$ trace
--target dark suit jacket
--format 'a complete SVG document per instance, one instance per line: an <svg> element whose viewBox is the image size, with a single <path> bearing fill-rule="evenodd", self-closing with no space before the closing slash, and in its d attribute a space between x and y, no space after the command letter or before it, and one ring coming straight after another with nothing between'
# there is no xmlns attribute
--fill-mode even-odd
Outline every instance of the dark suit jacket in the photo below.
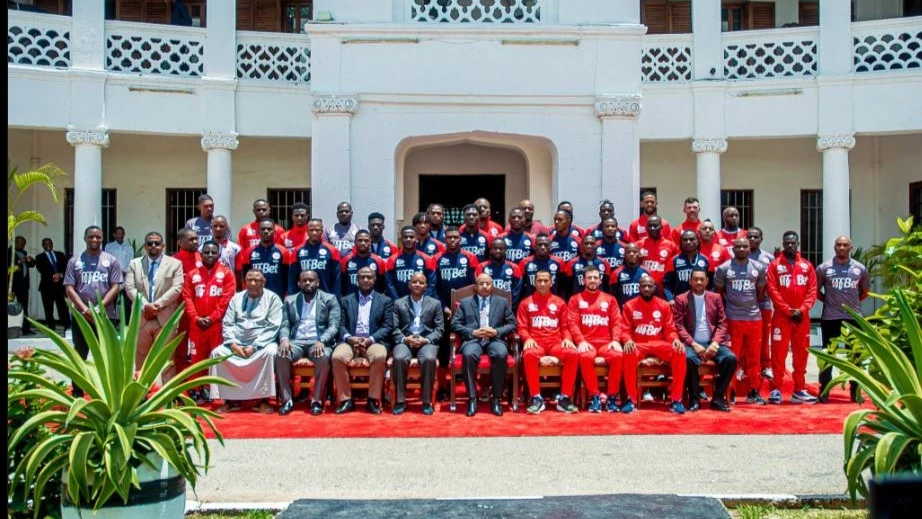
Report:
<svg viewBox="0 0 922 519"><path fill-rule="evenodd" d="M13 290L16 291L30 288L30 278L28 275L28 269L36 266L34 261L18 264L18 253L14 254L13 247L8 247L7 257L6 258L8 263L12 256L12 264L21 267L13 273ZM26 251L23 255L29 255Z"/></svg>
<svg viewBox="0 0 922 519"><path fill-rule="evenodd" d="M341 310L336 297L329 293L318 290L315 295L316 315L316 323L319 342L322 342L328 346L333 346L340 330L341 320ZM284 338L294 340L301 320L301 313L304 302L304 295L300 292L285 298L283 305L283 317L279 335L280 340Z"/></svg>
<svg viewBox="0 0 922 519"><path fill-rule="evenodd" d="M688 346L692 345L696 319L693 293L689 291L675 297L673 309L675 326L682 343ZM705 291L705 306L708 324L711 335L711 341L725 346L728 340L727 323L723 302L720 295L710 291Z"/></svg>
<svg viewBox="0 0 922 519"><path fill-rule="evenodd" d="M451 321L451 330L458 334L463 342L475 339L472 334L475 330L480 328L480 312L476 295L461 300L458 308ZM488 318L488 325L497 330L497 339L501 341L516 330L516 319L509 305L503 297L490 296L490 310Z"/></svg>
<svg viewBox="0 0 922 519"><path fill-rule="evenodd" d="M423 306L421 318L421 323L424 329L420 335L428 339L430 344L438 344L444 332L444 321L441 303L437 299L424 295L422 301ZM410 302L409 295L395 301L393 309L395 324L393 335L394 343L399 345L408 336L412 335L410 329L414 316Z"/></svg>
<svg viewBox="0 0 922 519"><path fill-rule="evenodd" d="M63 275L65 272L67 264L67 259L63 252L57 251L52 252L56 261L56 268L52 264L44 250L35 257L35 265L37 270L40 275L39 292L57 289L63 290L63 278L56 283L52 280L55 273Z"/></svg>
<svg viewBox="0 0 922 519"><path fill-rule="evenodd" d="M369 314L369 328L370 336L374 343L380 344L390 349L392 345L392 335L394 327L393 301L387 296L379 292L373 292L371 306ZM342 311L342 322L338 335L341 340L346 334L355 335L359 309L358 296L358 291L341 299Z"/></svg>

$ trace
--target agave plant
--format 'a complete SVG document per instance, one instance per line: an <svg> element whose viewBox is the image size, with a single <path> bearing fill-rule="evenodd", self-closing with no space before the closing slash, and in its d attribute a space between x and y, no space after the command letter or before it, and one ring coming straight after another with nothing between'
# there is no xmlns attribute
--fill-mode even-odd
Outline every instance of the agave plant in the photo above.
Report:
<svg viewBox="0 0 922 519"><path fill-rule="evenodd" d="M840 370L841 374L831 381L826 390L845 381L856 381L874 404L876 409L861 409L850 414L844 424L844 468L852 501L857 495L868 496L865 474L868 469L873 476L902 472L922 473L922 381L922 364L913 365L906 354L896 345L881 334L873 324L852 309L848 309L856 322L855 326L847 325L850 332L864 344L874 359L883 376L882 380L874 377L863 368L837 356L813 348L810 352L826 363ZM903 290L898 288L894 293L895 305L899 312L914 358L922 360L922 327Z"/></svg>
<svg viewBox="0 0 922 519"><path fill-rule="evenodd" d="M72 318L87 339L93 361L83 360L73 346L50 329L33 320L34 325L55 343L60 352L37 350L31 360L45 368L62 374L84 390L91 399L75 398L52 381L32 372L14 369L9 372L8 378L33 383L38 388L21 392L15 397L40 411L14 431L8 446L8 461L20 442L38 427L49 426L55 433L29 449L13 469L10 493L20 484L33 489L33 499L38 500L49 480L65 470L64 486L67 497L77 506L92 506L95 512L117 494L126 504L132 488L140 488L138 469L142 464L158 470L148 456L158 455L184 477L194 489L198 476L207 471L210 461L210 449L206 440L203 424L208 426L223 446L223 438L211 420L221 415L199 407L183 393L202 384L232 384L223 378L210 376L190 380L193 375L225 360L221 358L210 359L194 364L152 393L158 378L182 339L181 335L171 339L185 308L181 305L164 326L152 346L151 352L137 373L134 366L142 305L135 305L128 326L123 318L118 330L105 316L102 304L90 308L96 329L72 306Z"/></svg>

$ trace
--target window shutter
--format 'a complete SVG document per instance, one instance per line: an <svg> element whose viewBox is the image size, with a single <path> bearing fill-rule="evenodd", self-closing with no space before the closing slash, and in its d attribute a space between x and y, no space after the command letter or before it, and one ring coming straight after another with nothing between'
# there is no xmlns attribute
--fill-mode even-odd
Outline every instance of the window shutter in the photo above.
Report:
<svg viewBox="0 0 922 519"><path fill-rule="evenodd" d="M236 30L245 30L250 31L254 30L253 20L252 16L253 12L252 0L237 0L236 9Z"/></svg>
<svg viewBox="0 0 922 519"><path fill-rule="evenodd" d="M771 29L775 28L775 8L774 3L760 2L757 2L748 4L749 24L749 29Z"/></svg>
<svg viewBox="0 0 922 519"><path fill-rule="evenodd" d="M47 13L62 15L66 14L67 6L63 5L66 3L62 0L34 0L33 5L37 8Z"/></svg>
<svg viewBox="0 0 922 519"><path fill-rule="evenodd" d="M819 25L819 7L818 2L812 3L807 3L801 2L799 5L799 24L803 26L815 26Z"/></svg>
<svg viewBox="0 0 922 519"><path fill-rule="evenodd" d="M143 17L142 0L122 0L116 3L116 19L122 21L128 21L139 22L144 21Z"/></svg>
<svg viewBox="0 0 922 519"><path fill-rule="evenodd" d="M642 14L644 23L648 26L648 34L663 34L669 32L667 17L667 7L666 0L646 0L643 4Z"/></svg>
<svg viewBox="0 0 922 519"><path fill-rule="evenodd" d="M170 24L171 20L171 16L170 5L165 2L154 0L147 0L145 8L145 21L149 23Z"/></svg>
<svg viewBox="0 0 922 519"><path fill-rule="evenodd" d="M254 25L255 30L259 31L280 32L281 17L280 8L278 0L254 0Z"/></svg>
<svg viewBox="0 0 922 519"><path fill-rule="evenodd" d="M671 26L671 33L692 33L692 17L691 2L670 2Z"/></svg>

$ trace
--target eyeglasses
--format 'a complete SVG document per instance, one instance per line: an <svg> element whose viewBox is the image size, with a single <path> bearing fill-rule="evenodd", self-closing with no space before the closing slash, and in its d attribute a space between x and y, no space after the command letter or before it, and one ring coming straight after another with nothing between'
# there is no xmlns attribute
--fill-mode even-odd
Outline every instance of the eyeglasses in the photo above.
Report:
<svg viewBox="0 0 922 519"><path fill-rule="evenodd" d="M159 241L148 241L147 240L146 245L150 247L154 247L161 246L163 242Z"/></svg>

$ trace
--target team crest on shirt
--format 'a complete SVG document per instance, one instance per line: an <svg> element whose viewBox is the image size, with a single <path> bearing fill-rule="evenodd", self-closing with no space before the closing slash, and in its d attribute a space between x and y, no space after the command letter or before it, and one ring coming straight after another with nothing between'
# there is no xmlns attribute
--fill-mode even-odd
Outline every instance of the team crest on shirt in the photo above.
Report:
<svg viewBox="0 0 922 519"><path fill-rule="evenodd" d="M370 270L375 271L377 270L377 264L373 262L369 264L368 267Z"/></svg>
<svg viewBox="0 0 922 519"><path fill-rule="evenodd" d="M776 327L775 327L773 331L773 335L772 339L776 341L780 341L781 339L781 332L780 328Z"/></svg>
<svg viewBox="0 0 922 519"><path fill-rule="evenodd" d="M581 309L585 309L589 308L589 303L583 300L580 300L578 303L578 307Z"/></svg>
<svg viewBox="0 0 922 519"><path fill-rule="evenodd" d="M247 234L248 236L252 236L257 234L255 230L251 228L248 228L247 230Z"/></svg>
<svg viewBox="0 0 922 519"><path fill-rule="evenodd" d="M557 265L555 263L551 263L549 266L549 270L553 272L556 272L558 269Z"/></svg>
<svg viewBox="0 0 922 519"><path fill-rule="evenodd" d="M634 311L633 314L633 319L642 319L643 317L643 316L642 312Z"/></svg>
<svg viewBox="0 0 922 519"><path fill-rule="evenodd" d="M639 225L637 227L637 232L640 233L646 232L646 230L645 226Z"/></svg>
<svg viewBox="0 0 922 519"><path fill-rule="evenodd" d="M275 251L277 252L273 252L272 257L275 260L279 260L281 256L279 252Z"/></svg>
<svg viewBox="0 0 922 519"><path fill-rule="evenodd" d="M466 265L468 262L467 258L463 257L460 257L459 260L459 264L464 265Z"/></svg>
<svg viewBox="0 0 922 519"><path fill-rule="evenodd" d="M799 265L798 266L803 269L807 268L807 264L802 262L801 262L797 264Z"/></svg>
<svg viewBox="0 0 922 519"><path fill-rule="evenodd" d="M323 256L327 255L327 253L326 249L321 248L320 250L319 248L318 254L319 256Z"/></svg>
<svg viewBox="0 0 922 519"><path fill-rule="evenodd" d="M218 281L222 281L224 279L225 275L223 272L217 272L215 276Z"/></svg>
<svg viewBox="0 0 922 519"><path fill-rule="evenodd" d="M558 308L556 304L552 303L548 305L549 310L552 312L557 312Z"/></svg>
<svg viewBox="0 0 922 519"><path fill-rule="evenodd" d="M852 271L854 275L860 275L860 269L856 267Z"/></svg>
<svg viewBox="0 0 922 519"><path fill-rule="evenodd" d="M289 239L286 238L284 241L285 247L288 248L292 248L293 246L293 241Z"/></svg>
<svg viewBox="0 0 922 519"><path fill-rule="evenodd" d="M485 244L486 238L482 236L479 236L477 240L478 243L481 244Z"/></svg>
<svg viewBox="0 0 922 519"><path fill-rule="evenodd" d="M606 302L601 302L600 305L600 307L603 312L607 312L609 307L609 304Z"/></svg>
<svg viewBox="0 0 922 519"><path fill-rule="evenodd" d="M528 305L528 309L530 312L534 312L538 311L538 307L537 304L533 303L531 303Z"/></svg>
<svg viewBox="0 0 922 519"><path fill-rule="evenodd" d="M701 268L703 268L705 267L705 263L703 260L699 260L697 263L697 266Z"/></svg>
<svg viewBox="0 0 922 519"><path fill-rule="evenodd" d="M523 239L522 243L525 248L530 248L531 246L531 241L527 239Z"/></svg>
<svg viewBox="0 0 922 519"><path fill-rule="evenodd" d="M192 283L197 283L201 282L202 279L200 275L196 274L197 275L193 275L192 279Z"/></svg>
<svg viewBox="0 0 922 519"><path fill-rule="evenodd" d="M513 275L513 271L511 268L507 268L505 272L505 273L507 276L511 276Z"/></svg>
<svg viewBox="0 0 922 519"><path fill-rule="evenodd" d="M416 263L418 267L422 267L424 265L424 261L420 258L419 257L416 261Z"/></svg>
<svg viewBox="0 0 922 519"><path fill-rule="evenodd" d="M652 314L654 318L655 319L659 319L662 317L662 313L659 311L654 311Z"/></svg>
<svg viewBox="0 0 922 519"><path fill-rule="evenodd" d="M716 260L720 258L720 252L719 250L718 251L714 251L711 255L714 260Z"/></svg>
<svg viewBox="0 0 922 519"><path fill-rule="evenodd" d="M751 270L751 275L754 277L758 277L759 273L757 270L753 270L752 272Z"/></svg>
<svg viewBox="0 0 922 519"><path fill-rule="evenodd" d="M383 253L389 255L391 251L390 247L388 246L384 246L382 250Z"/></svg>
<svg viewBox="0 0 922 519"><path fill-rule="evenodd" d="M666 250L661 250L660 253L661 258L665 258L668 257L669 252Z"/></svg>
<svg viewBox="0 0 922 519"><path fill-rule="evenodd" d="M108 260L104 260L100 263L103 268L107 268L110 266L110 262Z"/></svg>
<svg viewBox="0 0 922 519"><path fill-rule="evenodd" d="M201 261L196 261L196 266L197 268L201 268L203 265Z"/></svg>

